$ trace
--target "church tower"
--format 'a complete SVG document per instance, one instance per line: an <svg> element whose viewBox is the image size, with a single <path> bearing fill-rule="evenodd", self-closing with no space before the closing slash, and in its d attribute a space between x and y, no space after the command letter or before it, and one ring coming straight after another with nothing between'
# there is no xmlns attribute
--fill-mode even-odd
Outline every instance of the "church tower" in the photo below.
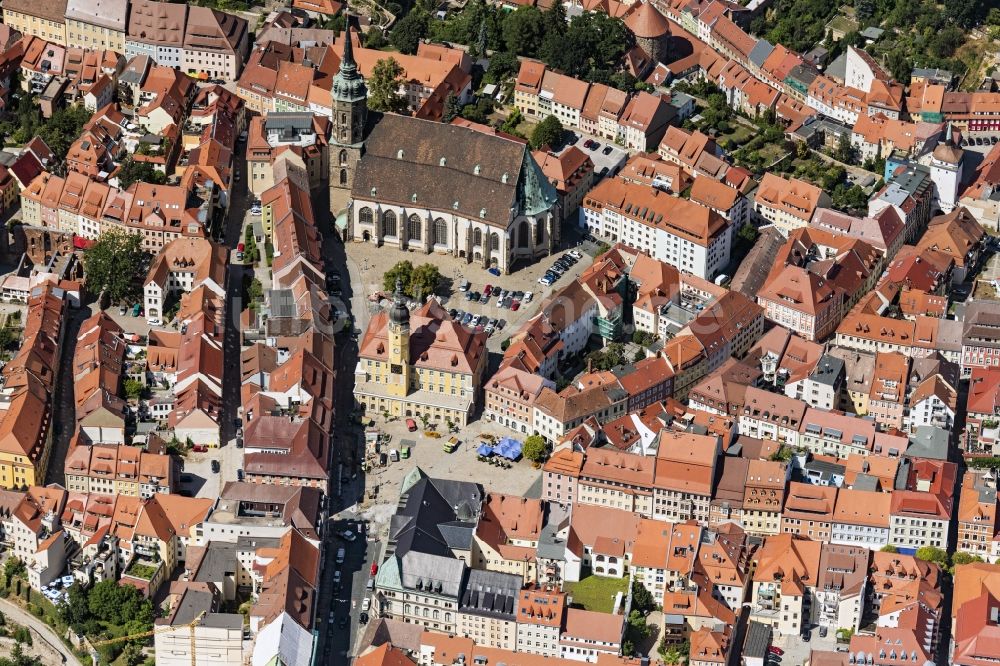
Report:
<svg viewBox="0 0 1000 666"><path fill-rule="evenodd" d="M335 215L345 207L350 195L355 171L363 149L367 116L367 88L363 77L358 70L353 54L352 33L348 17L348 24L345 31L343 55L338 72L333 81L332 92L333 131L330 148L330 166L331 210Z"/></svg>
<svg viewBox="0 0 1000 666"><path fill-rule="evenodd" d="M409 392L411 370L409 345L410 341L410 313L405 303L401 282L397 279L393 305L389 312L388 332L389 344L389 358L391 377L388 389L391 395L404 398Z"/></svg>
<svg viewBox="0 0 1000 666"><path fill-rule="evenodd" d="M964 172L965 152L958 144L954 135L951 123L948 123L943 141L935 148L931 156L930 165L931 178L936 190L938 203L943 213L949 213L957 207L960 188L964 179Z"/></svg>

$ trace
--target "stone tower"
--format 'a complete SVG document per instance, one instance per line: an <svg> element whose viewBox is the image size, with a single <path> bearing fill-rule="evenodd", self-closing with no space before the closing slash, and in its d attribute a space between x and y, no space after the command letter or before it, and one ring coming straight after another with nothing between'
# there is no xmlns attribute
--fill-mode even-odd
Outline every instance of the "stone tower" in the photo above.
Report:
<svg viewBox="0 0 1000 666"><path fill-rule="evenodd" d="M634 33L636 40L636 44L640 47L650 56L653 63L665 62L669 61L670 25L667 19L650 2L640 2L633 6L632 10L624 19L625 25Z"/></svg>
<svg viewBox="0 0 1000 666"><path fill-rule="evenodd" d="M330 147L330 166L331 210L335 215L344 209L349 199L356 167L363 151L367 114L367 87L354 59L350 25L348 20L343 52L338 74L334 78L332 89L333 130Z"/></svg>
<svg viewBox="0 0 1000 666"><path fill-rule="evenodd" d="M965 158L965 152L958 144L953 134L951 123L948 123L943 141L939 143L932 153L930 163L931 178L935 185L939 206L944 213L949 213L954 210L958 203L960 187L963 181L963 170Z"/></svg>
<svg viewBox="0 0 1000 666"><path fill-rule="evenodd" d="M404 299L401 282L397 279L393 305L389 312L388 332L389 344L389 359L391 376L388 390L391 395L398 397L405 397L409 391L411 368L409 355L410 327L410 314Z"/></svg>

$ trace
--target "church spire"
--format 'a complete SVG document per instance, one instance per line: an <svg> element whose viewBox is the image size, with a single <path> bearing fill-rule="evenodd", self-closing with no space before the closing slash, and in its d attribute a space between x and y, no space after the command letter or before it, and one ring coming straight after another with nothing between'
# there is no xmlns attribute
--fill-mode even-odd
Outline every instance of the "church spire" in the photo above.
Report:
<svg viewBox="0 0 1000 666"><path fill-rule="evenodd" d="M340 73L345 79L350 80L357 77L357 65L353 53L352 35L349 14L345 14L346 18L345 27L345 41L343 57L340 64Z"/></svg>
<svg viewBox="0 0 1000 666"><path fill-rule="evenodd" d="M367 89L364 82L364 78L359 71L353 53L352 31L350 25L350 20L348 16L344 37L344 48L339 70L334 79L332 90L334 100L353 102L366 99Z"/></svg>

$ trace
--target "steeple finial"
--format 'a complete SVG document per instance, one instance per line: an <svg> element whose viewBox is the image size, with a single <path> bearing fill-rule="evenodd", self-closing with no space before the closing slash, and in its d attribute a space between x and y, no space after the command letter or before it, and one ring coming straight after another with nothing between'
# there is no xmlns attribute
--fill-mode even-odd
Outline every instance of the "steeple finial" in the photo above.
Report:
<svg viewBox="0 0 1000 666"><path fill-rule="evenodd" d="M340 65L340 73L347 79L353 78L357 73L357 66L353 54L352 33L350 23L350 15L345 12L345 42L343 56Z"/></svg>

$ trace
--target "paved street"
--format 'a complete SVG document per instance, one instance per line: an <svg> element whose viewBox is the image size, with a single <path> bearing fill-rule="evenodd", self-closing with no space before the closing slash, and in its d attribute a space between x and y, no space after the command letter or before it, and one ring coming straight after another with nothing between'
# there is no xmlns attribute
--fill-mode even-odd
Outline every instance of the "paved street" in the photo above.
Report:
<svg viewBox="0 0 1000 666"><path fill-rule="evenodd" d="M82 322L92 315L88 308L69 309L69 317L66 322L59 369L59 376L54 395L52 426L50 432L52 447L46 473L46 483L55 483L65 485L64 467L70 440L74 434L76 421L74 380L72 359L75 352L76 341Z"/></svg>
<svg viewBox="0 0 1000 666"><path fill-rule="evenodd" d="M240 380L239 361L241 350L240 315L243 308L242 295L243 265L229 264L226 277L226 314L223 347L225 363L223 368L221 440L222 447L207 454L191 454L187 460L196 465L191 473L201 476L202 472L197 455L204 455L210 459L219 459L221 473L214 474L207 468L207 480L198 495L204 497L218 497L218 491L225 481L236 481L238 469L242 468L242 450L235 447L236 428L235 421L239 417L240 397ZM245 180L235 181L232 191L226 223L222 233L224 245L231 250L235 249L241 238L243 223L249 204L250 197ZM234 169L245 176L248 172L245 160L245 151L236 151ZM215 494L205 491L214 488Z"/></svg>
<svg viewBox="0 0 1000 666"><path fill-rule="evenodd" d="M67 648L51 628L39 619L9 601L0 599L0 611L14 622L21 625L30 627L41 635L51 648L57 651L62 655L63 663L75 666L82 666L81 662L72 651Z"/></svg>

